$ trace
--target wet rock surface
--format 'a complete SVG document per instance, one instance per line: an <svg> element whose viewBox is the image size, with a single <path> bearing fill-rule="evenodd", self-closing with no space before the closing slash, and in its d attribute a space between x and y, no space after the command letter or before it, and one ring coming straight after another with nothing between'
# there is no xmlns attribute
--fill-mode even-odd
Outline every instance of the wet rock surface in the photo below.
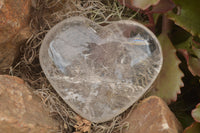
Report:
<svg viewBox="0 0 200 133"><path fill-rule="evenodd" d="M132 112L127 120L128 123L129 121L129 126L128 130L124 130L124 132L122 133L182 133L183 130L182 129L181 125L174 115L163 100L161 98L154 96L152 96L146 99L145 99L140 103L138 105Z"/></svg>
<svg viewBox="0 0 200 133"><path fill-rule="evenodd" d="M24 81L16 77L9 76L5 75L0 75L0 132L3 133L34 133L39 132L44 133L49 132L53 133L58 131L58 124L55 120L51 119L47 112L43 107L39 98L32 94L29 88L25 85Z"/></svg>
<svg viewBox="0 0 200 133"><path fill-rule="evenodd" d="M22 35L21 32L24 32L24 28L28 27L29 23L30 11L31 4L31 0L0 0L0 70L9 68L10 66L13 62L15 58L16 57L17 57L19 49L19 43L24 40L28 38L26 36L30 34L28 32L27 35Z"/></svg>
<svg viewBox="0 0 200 133"><path fill-rule="evenodd" d="M51 30L44 39L40 52L40 63L48 79L59 94L65 101L68 104L79 114L90 121L97 122L103 122L111 119L124 111L129 107L143 95L151 85L157 76L162 65L162 53L158 42L156 38L147 28L143 28L140 24L132 21L124 21L114 22L104 27L100 26L93 22L83 17L73 17L60 23Z"/></svg>

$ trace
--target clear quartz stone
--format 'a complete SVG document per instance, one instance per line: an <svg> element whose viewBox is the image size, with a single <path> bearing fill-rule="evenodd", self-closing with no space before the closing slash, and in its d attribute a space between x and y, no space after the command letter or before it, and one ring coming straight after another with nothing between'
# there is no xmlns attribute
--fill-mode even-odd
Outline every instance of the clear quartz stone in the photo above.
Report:
<svg viewBox="0 0 200 133"><path fill-rule="evenodd" d="M160 45L154 34L142 25L136 22L126 20L114 22L108 25L103 27L83 17L73 17L63 21L52 28L50 32L46 36L40 50L40 61L43 71L54 88L67 104L75 111L83 117L93 122L103 122L111 119L124 111L139 99L150 87L156 78L161 68L163 59Z"/></svg>

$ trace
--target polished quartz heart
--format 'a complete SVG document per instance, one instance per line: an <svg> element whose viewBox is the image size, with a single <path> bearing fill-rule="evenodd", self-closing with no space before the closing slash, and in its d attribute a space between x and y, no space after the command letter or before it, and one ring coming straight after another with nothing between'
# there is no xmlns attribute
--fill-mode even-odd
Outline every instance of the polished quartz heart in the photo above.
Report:
<svg viewBox="0 0 200 133"><path fill-rule="evenodd" d="M114 22L106 26L101 26L86 18L82 17L73 17L63 21L52 28L46 36L42 44L40 51L40 62L43 70L46 76L56 91L72 109L83 117L93 122L97 123L107 121L111 119L124 111L138 100L150 87L159 73L161 68L163 59L160 45L154 34L144 26L136 22L128 20L125 20Z"/></svg>

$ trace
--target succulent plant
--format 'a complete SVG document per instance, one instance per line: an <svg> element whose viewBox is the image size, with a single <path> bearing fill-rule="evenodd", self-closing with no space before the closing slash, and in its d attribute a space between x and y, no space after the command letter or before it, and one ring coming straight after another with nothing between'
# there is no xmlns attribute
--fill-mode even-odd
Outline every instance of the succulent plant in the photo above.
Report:
<svg viewBox="0 0 200 133"><path fill-rule="evenodd" d="M200 20L199 16L200 8L199 9L200 2L193 0L154 0L119 0L120 3L134 10L140 10L141 13L148 16L149 22L151 24L147 25L155 32L155 28L159 28L157 24L159 18L163 18L161 22L162 22L161 34L159 36L160 44L161 42L164 57L164 61L163 68L160 75L156 82L156 86L150 94L154 94L159 96L163 98L168 104L172 101L176 101L177 95L181 93L180 87L183 87L183 83L181 79L184 76L182 71L179 68L180 61L176 56L176 50L184 56L187 63L188 68L192 75L199 79L200 73L200 44L199 46L200 38L199 40L200 34ZM195 121L190 127L186 128L185 133L200 133L200 128L199 119L200 115L199 108L199 103L196 108L192 111L192 115ZM199 83L195 83L197 88ZM182 89L190 89L185 87Z"/></svg>

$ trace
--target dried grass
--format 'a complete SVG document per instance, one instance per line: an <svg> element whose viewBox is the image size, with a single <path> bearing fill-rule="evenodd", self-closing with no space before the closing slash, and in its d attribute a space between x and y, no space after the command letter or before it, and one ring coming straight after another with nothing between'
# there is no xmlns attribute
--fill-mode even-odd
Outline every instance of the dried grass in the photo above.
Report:
<svg viewBox="0 0 200 133"><path fill-rule="evenodd" d="M31 87L35 89L35 93L41 98L44 105L50 112L53 117L62 123L59 132L65 132L69 133L73 132L80 133L85 131L84 126L84 124L91 126L91 132L98 133L115 133L122 132L123 128L128 126L128 123L124 122L124 120L128 113L132 109L129 109L124 113L122 115L118 116L109 122L98 124L94 123L88 124L88 122L83 119L78 119L81 118L69 107L65 103L58 95L54 90L46 78L40 66L39 61L39 49L43 39L44 39L46 33L56 24L66 18L73 16L84 16L100 24L107 24L112 21L124 19L132 19L137 13L134 12L118 4L116 0L52 0L36 0L32 2L33 8L30 22L30 26L33 32L31 37L27 41L20 49L21 55L15 64L10 69L10 74L16 76L20 77L30 84ZM80 120L82 122L80 127Z"/></svg>

